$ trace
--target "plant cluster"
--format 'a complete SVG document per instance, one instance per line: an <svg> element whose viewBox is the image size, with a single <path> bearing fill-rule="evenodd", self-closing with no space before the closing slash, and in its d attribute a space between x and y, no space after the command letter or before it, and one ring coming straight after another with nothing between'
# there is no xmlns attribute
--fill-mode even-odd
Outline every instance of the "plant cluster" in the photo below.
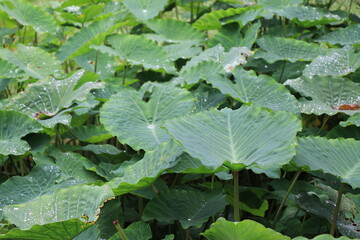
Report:
<svg viewBox="0 0 360 240"><path fill-rule="evenodd" d="M1 0L0 5L2 45L0 55L0 239L83 239L140 240L155 239L266 240L347 239L360 238L360 17L360 3L350 0L247 0L73 0L59 1Z"/></svg>

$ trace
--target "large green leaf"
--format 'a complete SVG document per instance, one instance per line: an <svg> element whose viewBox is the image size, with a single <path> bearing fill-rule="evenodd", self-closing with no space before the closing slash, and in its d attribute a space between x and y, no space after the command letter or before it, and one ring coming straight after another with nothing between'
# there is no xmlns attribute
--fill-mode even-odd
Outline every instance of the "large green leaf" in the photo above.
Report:
<svg viewBox="0 0 360 240"><path fill-rule="evenodd" d="M107 132L103 126L89 125L82 125L71 130L71 134L75 135L78 139L81 141L92 143L96 143L104 141L112 137L112 133L111 135L108 131Z"/></svg>
<svg viewBox="0 0 360 240"><path fill-rule="evenodd" d="M200 46L200 42L196 40L194 41L183 41L179 43L164 45L163 48L166 52L171 60L175 61L176 60L180 58L187 59L185 58L190 58L194 56L199 54L202 50Z"/></svg>
<svg viewBox="0 0 360 240"><path fill-rule="evenodd" d="M182 142L185 147L186 151L194 157L199 158L205 166L219 167L223 164L234 170L240 170L246 167L253 168L278 168L282 165L290 161L295 152L296 132L300 130L300 126L299 122L294 115L286 112L269 112L264 109L254 105L248 106L243 105L239 110L224 109L220 111L212 109L206 112L203 112L168 121L165 125L171 134L177 139Z"/></svg>
<svg viewBox="0 0 360 240"><path fill-rule="evenodd" d="M349 47L345 47L341 49L334 49L330 50L327 54L321 55L314 59L305 69L303 73L307 76L320 75L328 75L341 76L346 75L352 72L354 72L359 68L360 64L360 52L355 53L353 49Z"/></svg>
<svg viewBox="0 0 360 240"><path fill-rule="evenodd" d="M291 62L302 61L307 61L312 60L326 51L322 48L319 45L289 38L277 37L269 36L265 36L257 40L257 42L261 48L256 54L254 58L264 58L267 62L272 63L279 60L287 60Z"/></svg>
<svg viewBox="0 0 360 240"><path fill-rule="evenodd" d="M273 110L285 110L296 113L300 110L297 102L295 98L283 85L276 82L276 80L266 75L256 76L255 72L251 71L246 71L241 67L236 67L233 72L234 78L235 78L234 82L224 77L220 78L218 77L208 78L205 80L214 87L219 89L222 93L227 94L239 101L246 103L255 103L256 105L269 108Z"/></svg>
<svg viewBox="0 0 360 240"><path fill-rule="evenodd" d="M160 145L152 151L147 151L142 159L135 163L127 166L125 168L121 167L118 169L112 171L117 177L111 180L109 184L113 189L115 195L119 195L123 194L146 187L152 184L156 179L159 175L167 169L173 167L177 162L177 158L183 151L182 146L178 143L173 140L168 143L164 143Z"/></svg>
<svg viewBox="0 0 360 240"><path fill-rule="evenodd" d="M101 44L104 40L106 36L112 32L117 28L124 23L118 23L126 17L126 14L122 13L118 14L113 16L109 16L99 21L93 23L87 27L83 28L77 33L67 40L59 49L56 54L56 57L61 61L78 56L85 53L90 49L89 47L94 44Z"/></svg>
<svg viewBox="0 0 360 240"><path fill-rule="evenodd" d="M337 238L332 236L328 234L321 234L323 235L319 235L313 238L310 239L313 240L350 240L350 238L344 236ZM304 237L295 237L297 238L293 238L293 240L309 240L308 238Z"/></svg>
<svg viewBox="0 0 360 240"><path fill-rule="evenodd" d="M16 19L20 23L24 25L29 25L33 27L36 31L41 32L45 32L52 33L56 32L58 27L53 17L48 12L41 8L27 1L23 0L8 0L4 1L1 1L0 5L0 9L6 12L10 16Z"/></svg>
<svg viewBox="0 0 360 240"><path fill-rule="evenodd" d="M296 150L296 155L294 159L295 163L299 166L308 166L312 170L321 170L326 173L329 173L338 177L344 182L349 183L354 188L360 187L360 142L353 139L344 139L340 138L327 140L329 139L318 137L304 137L299 139L299 144Z"/></svg>
<svg viewBox="0 0 360 240"><path fill-rule="evenodd" d="M175 189L166 191L160 193L148 203L144 210L143 217L144 220L148 220L155 219L159 221L171 221L178 220L184 229L188 228L192 226L199 227L211 216L213 216L224 208L226 204L226 195L222 190L218 190L203 192L193 189L180 190Z"/></svg>
<svg viewBox="0 0 360 240"><path fill-rule="evenodd" d="M331 76L314 76L313 78L303 77L286 81L284 84L289 86L300 93L303 97L299 99L302 108L301 112L309 114L315 114L320 115L324 113L329 115L333 115L339 112L343 112L349 115L359 112L359 110L347 110L341 107L343 105L360 104L360 96L359 98L360 87L360 83L355 83L347 79ZM308 101L305 97L309 97L312 99Z"/></svg>
<svg viewBox="0 0 360 240"><path fill-rule="evenodd" d="M195 28L188 24L182 21L174 19L153 19L146 22L146 25L156 33L157 33L156 39L169 42L178 42L190 40L202 40L206 37L204 34ZM176 31L173 30L176 29Z"/></svg>
<svg viewBox="0 0 360 240"><path fill-rule="evenodd" d="M1 59L0 60L0 77L3 78L15 78L22 77L27 74L20 68L18 66L11 63L5 60Z"/></svg>
<svg viewBox="0 0 360 240"><path fill-rule="evenodd" d="M129 225L125 230L124 228L124 232L126 236L129 240L148 240L152 238L152 234L150 226L145 222L143 221L139 221ZM109 240L122 240L119 236L119 235L117 232L116 234L112 236Z"/></svg>
<svg viewBox="0 0 360 240"><path fill-rule="evenodd" d="M295 7L291 6L289 6L276 10L276 12L279 16L283 16L287 18L304 27L310 27L322 24L327 24L343 20L339 15L334 14L323 8L319 8L306 6L299 6Z"/></svg>
<svg viewBox="0 0 360 240"><path fill-rule="evenodd" d="M75 88L84 71L80 70L64 80L57 80L53 78L49 80L40 81L27 87L25 91L16 95L7 106L7 108L24 113L35 118L39 116L39 114L43 114L47 116L55 116L61 109L70 107L74 100L85 100L87 95L91 89L104 87L102 83L94 82L88 82L76 89Z"/></svg>
<svg viewBox="0 0 360 240"><path fill-rule="evenodd" d="M165 0L123 0L123 2L126 7L130 12L134 14L134 16L143 21L150 19L158 15L159 12L163 10L168 1Z"/></svg>
<svg viewBox="0 0 360 240"><path fill-rule="evenodd" d="M0 196L0 219L2 219L2 208L7 205L23 203L37 199L40 196L46 194L50 194L57 189L63 187L60 185L55 185L55 181L60 177L60 171L58 167L54 166L44 166L40 167L36 167L32 170L30 174L24 177L16 176L10 178L5 182L0 185L0 190L2 194Z"/></svg>
<svg viewBox="0 0 360 240"><path fill-rule="evenodd" d="M275 9L281 9L285 7L290 7L288 6L296 7L300 5L303 1L304 0L279 0L275 1L271 0L257 0L257 4L263 6L263 8L268 9L274 10Z"/></svg>
<svg viewBox="0 0 360 240"><path fill-rule="evenodd" d="M175 87L171 85L159 85L154 89L150 99L147 103L141 99L145 96L131 88L123 88L106 103L104 105L100 113L101 121L109 132L117 136L121 143L130 145L134 150L143 149L145 150L154 149L158 144L169 141L172 137L162 127L163 121L173 118L181 116L189 112L194 107L193 99L190 93L184 90Z"/></svg>
<svg viewBox="0 0 360 240"><path fill-rule="evenodd" d="M40 48L36 47L29 46L25 46L18 43L16 51L11 51L5 48L0 49L0 57L8 62L10 69L14 65L25 72L30 76L34 78L43 79L49 76L61 76L63 72L61 67L61 63L54 58L51 54ZM20 70L13 69L15 75Z"/></svg>
<svg viewBox="0 0 360 240"><path fill-rule="evenodd" d="M86 230L90 224L88 225L78 219L72 219L65 221L59 222L42 225L36 225L32 226L29 230L22 230L15 228L12 229L7 233L3 235L0 235L0 239L16 239L25 240L23 239L32 240L68 240L73 239L77 236L82 232Z"/></svg>
<svg viewBox="0 0 360 240"><path fill-rule="evenodd" d="M0 110L0 155L10 155L8 154L16 155L20 155L24 154L28 150L30 150L30 147L27 142L20 139L29 133L34 132L38 132L42 130L42 126L35 120L26 115L14 111L10 111Z"/></svg>
<svg viewBox="0 0 360 240"><path fill-rule="evenodd" d="M290 240L290 238L281 234L277 232L272 229L264 227L263 225L252 220L246 220L239 222L232 222L228 221L223 218L219 218L216 222L211 225L210 229L206 230L203 234L207 239L212 240L260 240L258 239L265 240Z"/></svg>
<svg viewBox="0 0 360 240"><path fill-rule="evenodd" d="M318 41L323 41L328 42L334 44L349 45L357 43L360 41L360 24L355 24L349 26L345 28L340 28L328 33L321 36L316 40Z"/></svg>
<svg viewBox="0 0 360 240"><path fill-rule="evenodd" d="M173 63L169 61L167 53L159 46L157 44L143 36L139 35L122 34L113 35L107 38L112 47L102 46L94 46L94 48L104 53L112 54L121 58L127 61L132 64L138 65L142 65L146 68L153 69L163 69L166 71L171 73L176 71Z"/></svg>
<svg viewBox="0 0 360 240"><path fill-rule="evenodd" d="M96 221L100 212L100 208L106 200L113 198L114 194L108 186L96 186L79 185L72 187L58 190L51 195L46 195L40 196L37 200L21 204L4 206L3 210L3 214L6 219L17 226L21 229L29 229L35 225L41 225L73 219L73 218L84 219L88 222Z"/></svg>

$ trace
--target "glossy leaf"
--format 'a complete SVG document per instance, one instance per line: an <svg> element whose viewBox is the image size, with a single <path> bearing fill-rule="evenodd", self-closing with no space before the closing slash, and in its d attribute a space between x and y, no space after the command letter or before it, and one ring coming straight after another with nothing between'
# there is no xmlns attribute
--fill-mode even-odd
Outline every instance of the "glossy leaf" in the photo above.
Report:
<svg viewBox="0 0 360 240"><path fill-rule="evenodd" d="M252 220L246 220L239 222L232 222L228 221L223 218L219 218L216 222L211 225L210 229L206 230L203 234L207 239L212 240L256 240L260 239L265 240L290 240L290 238L279 233L269 228L264 227L263 225Z"/></svg>
<svg viewBox="0 0 360 240"><path fill-rule="evenodd" d="M123 2L126 7L132 14L139 19L144 21L152 18L158 15L159 12L163 10L167 2L166 0L123 0Z"/></svg>
<svg viewBox="0 0 360 240"><path fill-rule="evenodd" d="M5 48L0 49L0 56L2 59L7 61L11 68L14 65L20 69L24 72L30 76L39 79L43 79L51 75L57 77L61 76L63 71L62 70L60 62L55 59L51 54L37 47L27 46L21 44L17 44L17 51L11 51ZM14 74L18 74L19 70L13 69Z"/></svg>
<svg viewBox="0 0 360 240"><path fill-rule="evenodd" d="M31 149L27 142L20 139L24 136L30 133L34 132L38 132L42 130L42 127L36 120L32 119L26 115L14 111L10 111L0 110L0 155L10 155L8 154L17 155L21 155Z"/></svg>
<svg viewBox="0 0 360 240"><path fill-rule="evenodd" d="M291 62L302 61L307 61L315 59L318 56L325 52L325 50L316 44L308 43L304 41L287 38L269 36L265 36L265 37L258 39L257 42L261 48L256 54L254 58L264 58L267 62L272 63L279 60L287 60Z"/></svg>
<svg viewBox="0 0 360 240"><path fill-rule="evenodd" d="M89 151L90 151L98 155L101 154L106 153L104 154L116 155L121 153L121 151L114 146L109 144L98 145L92 144L90 144L83 147L82 146L82 150Z"/></svg>
<svg viewBox="0 0 360 240"><path fill-rule="evenodd" d="M321 41L328 42L332 44L334 44L349 45L358 43L360 38L360 24L354 24L344 28L337 29L333 31L323 35L317 39L317 41Z"/></svg>
<svg viewBox="0 0 360 240"><path fill-rule="evenodd" d="M78 219L72 219L70 220L64 221L42 225L33 225L30 229L26 230L22 230L15 228L12 229L7 233L3 235L0 235L0 239L19 239L24 240L22 239L35 240L55 240L74 239L82 232L86 230L90 226Z"/></svg>
<svg viewBox="0 0 360 240"><path fill-rule="evenodd" d="M204 34L195 28L194 29L191 25L179 20L173 19L153 19L146 22L146 25L156 33L158 38L163 41L172 42L177 42L193 40L202 40L206 37ZM176 31L173 30L176 29Z"/></svg>
<svg viewBox="0 0 360 240"><path fill-rule="evenodd" d="M352 48L346 48L339 49L333 49L326 54L319 56L312 61L305 69L303 73L307 76L311 77L315 75L324 75L343 76L355 71L359 68L360 64L360 53L355 53Z"/></svg>
<svg viewBox="0 0 360 240"><path fill-rule="evenodd" d="M103 126L89 125L85 125L87 126L82 126L72 129L71 133L73 134L81 141L92 143L96 143L104 141L112 137L112 133L111 135L108 131L107 132Z"/></svg>
<svg viewBox="0 0 360 240"><path fill-rule="evenodd" d="M183 149L178 143L174 141L170 141L169 143L164 143L160 145L152 151L147 151L142 159L133 164L128 165L124 168L120 167L119 169L111 171L116 177L109 182L109 184L112 188L115 194L116 195L120 195L146 187L152 184L156 179L159 175L167 169L173 167L177 162L177 157L182 153Z"/></svg>
<svg viewBox="0 0 360 240"><path fill-rule="evenodd" d="M16 19L20 23L24 25L29 25L33 27L36 31L41 33L45 32L52 33L56 32L58 27L53 17L48 12L41 8L27 1L23 0L13 0L9 1L8 0L0 2L0 9L6 12L10 16Z"/></svg>
<svg viewBox="0 0 360 240"><path fill-rule="evenodd" d="M163 48L168 55L171 60L176 60L180 58L187 59L199 54L201 52L201 48L199 45L199 41L195 40L196 41L184 41L179 43L164 45Z"/></svg>
<svg viewBox="0 0 360 240"><path fill-rule="evenodd" d="M13 98L7 107L9 109L18 111L26 114L34 118L40 117L42 113L47 116L55 116L61 109L70 107L74 100L84 100L91 89L104 87L102 83L90 82L84 84L75 90L75 88L84 71L80 70L69 77L62 80L51 79L46 81L40 81L27 87L25 91Z"/></svg>
<svg viewBox="0 0 360 240"><path fill-rule="evenodd" d="M226 78L208 78L205 80L214 87L219 89L222 93L229 95L239 101L246 103L255 103L256 105L269 108L273 110L284 110L296 113L300 110L297 102L294 96L283 86L270 77L265 75L256 76L256 74L252 71L246 71L240 67L236 67L233 72L234 78L235 78L234 82Z"/></svg>
<svg viewBox="0 0 360 240"><path fill-rule="evenodd" d="M86 222L91 222L96 221L100 212L100 208L106 200L108 200L114 197L113 193L110 188L105 185L103 186L96 186L79 185L65 189L61 189L50 195L42 195L35 201L14 205L9 205L3 208L3 214L6 219L17 226L21 229L29 229L35 225L41 225L68 220L75 218L81 219L85 216Z"/></svg>
<svg viewBox="0 0 360 240"><path fill-rule="evenodd" d="M148 69L163 69L169 73L175 72L175 68L172 62L169 61L166 52L162 48L152 41L148 39L143 36L137 35L121 34L109 36L108 41L112 47L100 46L94 46L94 48L104 53L105 53L120 57L122 59L127 61L132 64L137 65L142 65Z"/></svg>
<svg viewBox="0 0 360 240"><path fill-rule="evenodd" d="M326 173L329 173L338 177L344 182L349 184L354 188L360 187L360 165L359 161L360 157L360 142L353 139L329 139L318 137L304 137L299 139L299 143L294 161L299 166L308 166L312 171L321 170Z"/></svg>
<svg viewBox="0 0 360 240"><path fill-rule="evenodd" d="M26 74L23 70L16 65L9 62L5 60L1 59L0 60L0 77L5 78L17 78L22 79L20 78L26 75Z"/></svg>
<svg viewBox="0 0 360 240"><path fill-rule="evenodd" d="M194 157L199 159L206 166L218 167L224 164L233 170L237 171L245 168L245 167L262 169L278 167L290 161L295 152L295 136L300 127L298 120L292 114L284 112L269 112L253 105L249 106L243 106L237 110L224 109L220 111L212 109L208 111L168 121L165 125L171 134L184 145L187 152Z"/></svg>
<svg viewBox="0 0 360 240"><path fill-rule="evenodd" d="M178 220L184 229L191 227L191 226L200 227L209 217L214 215L225 207L226 203L226 195L220 190L204 192L194 189L182 190L175 189L170 191L161 192L153 199L148 203L144 210L143 216L143 220L148 220L155 219L159 221L166 221L166 222Z"/></svg>
<svg viewBox="0 0 360 240"><path fill-rule="evenodd" d="M153 149L161 143L168 142L172 137L162 128L163 122L169 119L181 116L189 112L193 107L193 100L191 94L184 90L173 87L170 85L160 85L154 89L149 101L144 103L142 94L131 88L123 88L107 102L101 110L101 121L109 132L117 136L121 143L130 145L135 150L141 149L148 150Z"/></svg>
<svg viewBox="0 0 360 240"><path fill-rule="evenodd" d="M314 76L313 78L303 77L291 80L287 80L284 84L289 86L300 93L303 97L299 99L302 108L301 112L309 114L315 114L320 115L324 113L329 115L333 115L339 112L343 112L349 115L352 115L360 111L360 110L347 110L341 107L343 105L356 104L360 104L360 98L358 93L360 92L360 84L352 82L352 81L342 78L330 76ZM308 101L305 97L309 97L312 99Z"/></svg>

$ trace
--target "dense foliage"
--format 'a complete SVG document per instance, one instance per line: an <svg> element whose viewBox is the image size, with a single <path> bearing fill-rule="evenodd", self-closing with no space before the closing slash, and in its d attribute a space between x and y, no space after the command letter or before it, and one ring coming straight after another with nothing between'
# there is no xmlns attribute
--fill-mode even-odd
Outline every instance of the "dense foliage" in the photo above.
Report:
<svg viewBox="0 0 360 240"><path fill-rule="evenodd" d="M360 20L360 3L350 0L248 0L74 0L60 1L0 0L2 46L0 54L0 239L112 239L144 240L149 239L283 240L290 239L345 239L360 238Z"/></svg>

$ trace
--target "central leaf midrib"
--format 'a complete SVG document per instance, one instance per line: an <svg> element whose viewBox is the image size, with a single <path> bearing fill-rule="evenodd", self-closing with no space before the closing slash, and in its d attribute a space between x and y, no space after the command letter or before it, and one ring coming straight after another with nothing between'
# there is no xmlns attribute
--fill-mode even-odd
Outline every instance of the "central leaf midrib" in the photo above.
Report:
<svg viewBox="0 0 360 240"><path fill-rule="evenodd" d="M231 157L232 158L231 161L232 163L236 163L237 157L235 151L233 137L230 121L230 112L228 112L227 117L228 136L229 138L230 143ZM226 160L225 158L224 161Z"/></svg>

